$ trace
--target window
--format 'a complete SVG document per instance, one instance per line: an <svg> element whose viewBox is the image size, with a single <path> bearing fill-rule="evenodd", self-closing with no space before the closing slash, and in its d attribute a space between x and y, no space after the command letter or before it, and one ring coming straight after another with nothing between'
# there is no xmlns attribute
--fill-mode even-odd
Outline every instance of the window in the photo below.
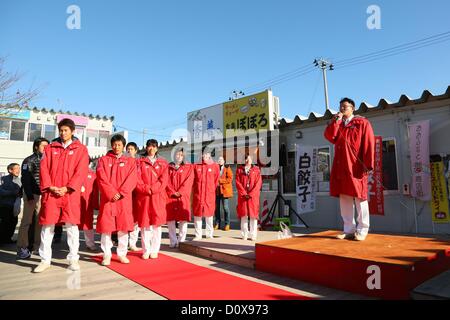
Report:
<svg viewBox="0 0 450 320"><path fill-rule="evenodd" d="M98 147L99 145L99 134L98 130L94 130L88 129L86 131L86 145L90 147Z"/></svg>
<svg viewBox="0 0 450 320"><path fill-rule="evenodd" d="M295 158L295 151L288 152L286 167L285 165L283 168L283 192L287 194L288 193L295 193L296 191L296 185Z"/></svg>
<svg viewBox="0 0 450 320"><path fill-rule="evenodd" d="M109 133L108 131L99 131L99 146L102 147L106 147L107 149L108 145Z"/></svg>
<svg viewBox="0 0 450 320"><path fill-rule="evenodd" d="M388 139L383 139L382 157L383 175L383 182L384 190L398 190L398 177L397 172L396 149L396 144L395 139L391 138L386 138Z"/></svg>
<svg viewBox="0 0 450 320"><path fill-rule="evenodd" d="M50 125L46 124L44 127L44 134L43 136L51 142L52 140L56 138L56 126L54 125Z"/></svg>
<svg viewBox="0 0 450 320"><path fill-rule="evenodd" d="M79 139L79 140L83 145L84 143L84 127L76 126L75 129L74 136Z"/></svg>
<svg viewBox="0 0 450 320"><path fill-rule="evenodd" d="M329 192L330 188L330 168L331 160L330 151L330 147L324 147L318 148L317 159L317 166L316 170L317 182L317 187L316 191L321 192Z"/></svg>
<svg viewBox="0 0 450 320"><path fill-rule="evenodd" d="M0 140L7 140L9 139L10 125L10 120L0 119Z"/></svg>
<svg viewBox="0 0 450 320"><path fill-rule="evenodd" d="M329 192L330 176L331 166L331 162L330 147L321 147L317 148L317 152L316 185L316 192ZM296 192L296 174L295 151L289 151L287 159L287 165L283 167L283 193L287 194Z"/></svg>
<svg viewBox="0 0 450 320"><path fill-rule="evenodd" d="M43 124L29 123L28 132L28 141L31 142L40 137L41 137L42 130Z"/></svg>
<svg viewBox="0 0 450 320"><path fill-rule="evenodd" d="M20 121L16 121L12 120L11 123L11 129L10 136L10 140L19 141L24 141L25 139L25 128L26 122Z"/></svg>

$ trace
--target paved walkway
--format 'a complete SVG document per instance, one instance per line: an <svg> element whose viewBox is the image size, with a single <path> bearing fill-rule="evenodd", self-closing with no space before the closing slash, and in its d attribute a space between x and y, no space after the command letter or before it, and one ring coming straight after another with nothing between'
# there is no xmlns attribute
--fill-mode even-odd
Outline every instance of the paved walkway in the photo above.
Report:
<svg viewBox="0 0 450 320"><path fill-rule="evenodd" d="M15 245L0 246L0 299L91 299L100 300L105 299L130 300L134 299L143 300L164 300L165 298L92 261L90 257L94 254L85 250L83 236L80 236L80 261L81 271L73 272L66 269L67 265L66 257L68 250L64 234L61 244L54 244L52 267L41 274L32 274L32 270L40 261L39 257L34 255L30 259L17 261ZM260 283L279 288L292 292L321 299L371 299L365 297L312 284L285 278L251 269L186 254L177 249L169 249L167 229L163 227L163 241L161 252L173 257ZM244 245L240 242L238 230L232 230L227 232L218 230L215 234L221 242L226 242L224 238L231 238L233 242L241 243L243 253L251 256L254 243L248 240ZM260 232L258 241L277 239L277 232ZM193 224L189 228L188 240L193 238ZM97 234L97 244L99 239ZM217 284L219 289L221 284Z"/></svg>

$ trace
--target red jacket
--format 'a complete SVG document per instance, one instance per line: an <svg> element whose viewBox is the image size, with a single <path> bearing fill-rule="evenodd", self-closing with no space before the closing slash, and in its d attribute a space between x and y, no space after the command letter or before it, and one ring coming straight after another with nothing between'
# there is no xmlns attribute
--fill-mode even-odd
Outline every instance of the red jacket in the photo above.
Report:
<svg viewBox="0 0 450 320"><path fill-rule="evenodd" d="M166 223L166 201L167 197L166 192L166 188L168 180L168 164L166 160L158 157L153 165L148 157L143 157L139 159L139 171L137 189L138 226L144 228L151 226L160 226ZM149 190L151 190L151 194L149 194Z"/></svg>
<svg viewBox="0 0 450 320"><path fill-rule="evenodd" d="M240 166L236 172L236 187L238 192L237 215L240 218L247 216L254 218L259 218L260 204L260 192L262 184L262 180L261 173L259 167L255 166L251 167L248 176L245 172L245 166ZM250 199L246 199L246 195L250 195Z"/></svg>
<svg viewBox="0 0 450 320"><path fill-rule="evenodd" d="M216 186L217 188L220 173L219 164L212 162L208 164L203 162L195 165L194 170L193 201L193 210L194 216L203 217L210 217L214 215L216 202Z"/></svg>
<svg viewBox="0 0 450 320"><path fill-rule="evenodd" d="M132 193L136 186L137 180L137 172L134 159L124 155L119 158L111 151L99 159L97 170L97 176L100 193L100 210L96 228L98 233L111 233L117 231L127 232L133 230L134 225L132 211ZM113 197L120 192L122 197L118 200L113 202Z"/></svg>
<svg viewBox="0 0 450 320"><path fill-rule="evenodd" d="M332 120L325 130L324 135L326 139L335 145L334 157L330 180L330 195L337 197L341 194L347 195L361 199L366 200L368 196L368 176L365 171L374 169L374 150L375 140L373 130L370 123L366 118L359 116L355 116L345 127L342 120L338 121Z"/></svg>
<svg viewBox="0 0 450 320"><path fill-rule="evenodd" d="M45 148L44 154L40 164L40 186L42 195L41 208L39 215L39 223L42 225L51 225L59 223L63 223L80 224L80 196L81 186L84 180L87 175L89 160L88 152L86 147L80 143L78 139L74 138L72 142L65 150L59 138L54 141ZM58 187L67 187L72 189L61 198L53 194L48 189L53 186Z"/></svg>
<svg viewBox="0 0 450 320"><path fill-rule="evenodd" d="M194 177L193 170L194 166L190 164L182 164L177 170L174 163L170 163L168 169L168 175L169 177L166 189L168 199L167 200L167 221L191 221L191 208L190 199ZM177 192L181 193L181 197L177 198L173 196Z"/></svg>
<svg viewBox="0 0 450 320"><path fill-rule="evenodd" d="M95 171L89 170L86 178L82 185L81 194L81 214L80 223L78 226L80 230L93 230L93 224L94 210L99 210L99 191Z"/></svg>

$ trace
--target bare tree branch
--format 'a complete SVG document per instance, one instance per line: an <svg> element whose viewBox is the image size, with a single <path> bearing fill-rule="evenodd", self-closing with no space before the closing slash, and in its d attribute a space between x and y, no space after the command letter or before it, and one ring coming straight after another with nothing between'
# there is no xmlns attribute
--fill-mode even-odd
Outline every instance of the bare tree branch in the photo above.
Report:
<svg viewBox="0 0 450 320"><path fill-rule="evenodd" d="M17 71L12 73L7 71L5 67L6 61L6 57L0 57L0 116L7 116L19 111L23 108L28 106L30 102L38 96L43 89L44 85L34 88L32 84L28 89L22 91L17 87L20 80L24 77L24 73L20 73Z"/></svg>

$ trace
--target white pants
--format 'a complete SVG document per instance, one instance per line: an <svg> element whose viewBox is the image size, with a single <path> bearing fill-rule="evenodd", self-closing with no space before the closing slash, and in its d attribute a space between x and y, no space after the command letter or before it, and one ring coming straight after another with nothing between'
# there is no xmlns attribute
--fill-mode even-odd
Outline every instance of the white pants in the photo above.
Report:
<svg viewBox="0 0 450 320"><path fill-rule="evenodd" d="M118 234L118 240L117 255L120 257L124 257L127 255L128 249L128 232L126 232L118 231L117 236ZM109 258L112 254L111 250L113 246L112 238L111 237L111 233L102 233L101 236L101 248L104 253L104 256L109 256Z"/></svg>
<svg viewBox="0 0 450 320"><path fill-rule="evenodd" d="M252 240L256 240L257 236L257 226L258 220L255 218L250 218L250 231L249 233L248 222L248 217L246 216L241 218L241 234L244 239L247 239L249 235Z"/></svg>
<svg viewBox="0 0 450 320"><path fill-rule="evenodd" d="M92 229L90 230L84 230L84 235L86 246L90 247L94 247L95 246L94 235L94 230Z"/></svg>
<svg viewBox="0 0 450 320"><path fill-rule="evenodd" d="M370 223L369 206L367 200L363 201L363 200L346 195L340 194L340 204L341 214L344 224L344 233L351 234L356 232L362 235L367 235L368 233ZM356 204L357 218L357 227L355 223L354 211L354 204Z"/></svg>
<svg viewBox="0 0 450 320"><path fill-rule="evenodd" d="M129 233L129 246L131 247L135 247L137 243L140 230L137 223L134 226L134 227L133 231Z"/></svg>
<svg viewBox="0 0 450 320"><path fill-rule="evenodd" d="M54 231L55 225L43 225L41 231L41 241L39 249L39 254L43 263L51 264L52 252L52 242L54 235ZM71 261L79 260L78 249L79 251L79 230L77 225L67 223L65 224L67 235L67 243L69 247L69 253L66 258Z"/></svg>
<svg viewBox="0 0 450 320"><path fill-rule="evenodd" d="M200 217L194 216L195 238L201 238L202 236L202 217ZM209 238L213 238L213 234L214 230L213 225L213 216L209 217L205 217L206 227L206 237Z"/></svg>
<svg viewBox="0 0 450 320"><path fill-rule="evenodd" d="M143 254L151 254L158 253L160 249L161 243L162 231L162 227L160 226L152 226L141 229L141 235Z"/></svg>
<svg viewBox="0 0 450 320"><path fill-rule="evenodd" d="M169 221L167 222L169 233L170 245L173 246L177 245L177 243L181 242L185 242L186 237L187 233L188 222L186 221L179 221L178 224L179 230L179 234L177 238L176 229L176 221Z"/></svg>

